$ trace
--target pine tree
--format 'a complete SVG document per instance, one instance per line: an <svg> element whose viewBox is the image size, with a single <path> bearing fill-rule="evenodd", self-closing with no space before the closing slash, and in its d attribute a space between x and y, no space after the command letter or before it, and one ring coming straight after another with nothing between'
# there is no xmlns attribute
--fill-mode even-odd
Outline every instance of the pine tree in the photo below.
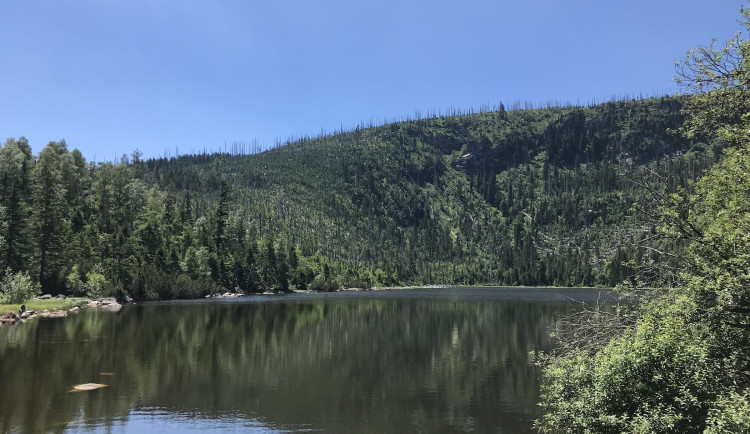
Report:
<svg viewBox="0 0 750 434"><path fill-rule="evenodd" d="M4 265L15 272L25 271L30 257L32 242L30 217L31 213L30 195L32 182L31 175L34 165L30 147L27 140L22 137L18 140L8 139L0 150L0 204L5 208L4 233L5 244L2 253Z"/></svg>
<svg viewBox="0 0 750 434"><path fill-rule="evenodd" d="M33 217L37 243L35 255L39 265L38 279L44 292L56 292L62 290L66 273L62 273L63 265L63 246L66 242L67 229L65 192L63 186L62 157L68 153L64 142L50 142L41 152L33 172L34 185L33 192Z"/></svg>

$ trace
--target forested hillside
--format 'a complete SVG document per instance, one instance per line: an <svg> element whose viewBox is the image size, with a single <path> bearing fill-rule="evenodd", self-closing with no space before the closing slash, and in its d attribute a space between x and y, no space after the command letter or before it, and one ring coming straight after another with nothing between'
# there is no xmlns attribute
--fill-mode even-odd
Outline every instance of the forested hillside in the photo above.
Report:
<svg viewBox="0 0 750 434"><path fill-rule="evenodd" d="M90 164L63 142L52 142L35 157L25 139L8 139L0 151L0 234L0 267L9 270L7 280L21 271L40 284L45 292L75 294L129 294L136 298L167 298L199 296L220 287L250 291L408 284L613 285L632 275L627 260L641 260L636 244L648 239L654 229L644 214L633 211L633 203L649 195L645 183L657 190L674 191L682 184L689 193L692 182L717 160L720 148L671 133L683 124L682 98L666 98L611 102L595 106L496 111L414 120L302 140L254 155L208 154L142 161L137 152L118 163Z"/></svg>
<svg viewBox="0 0 750 434"><path fill-rule="evenodd" d="M606 266L616 256L620 259L636 254L632 244L650 230L642 216L631 212L632 205L644 192L640 182L653 181L652 170L671 175L671 187L686 185L714 162L716 150L696 142L691 143L667 131L683 124L680 99L664 98L612 103L586 108L575 107L493 112L410 121L297 142L255 156L214 155L150 161L143 166L143 178L182 197L188 194L205 208L213 207L223 179L229 184L236 214L259 230L259 235L297 246L303 256L322 255L340 266L341 273L380 284L413 283L489 283L539 285L610 285L618 282L627 274L618 266Z"/></svg>

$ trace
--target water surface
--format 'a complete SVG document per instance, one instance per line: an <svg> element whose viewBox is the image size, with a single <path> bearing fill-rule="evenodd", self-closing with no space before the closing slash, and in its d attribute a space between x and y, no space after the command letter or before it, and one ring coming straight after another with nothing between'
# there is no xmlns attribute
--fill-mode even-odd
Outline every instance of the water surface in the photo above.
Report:
<svg viewBox="0 0 750 434"><path fill-rule="evenodd" d="M531 352L549 349L548 329L557 314L575 307L566 297L590 301L598 299L599 291L581 290L486 288L450 288L245 297L228 300L205 300L127 305L118 313L87 309L63 319L36 319L20 326L0 328L0 431L5 432L324 432L488 432L511 433L532 431L532 420L538 416L539 377ZM84 392L70 392L74 385L83 383L106 383L106 388Z"/></svg>

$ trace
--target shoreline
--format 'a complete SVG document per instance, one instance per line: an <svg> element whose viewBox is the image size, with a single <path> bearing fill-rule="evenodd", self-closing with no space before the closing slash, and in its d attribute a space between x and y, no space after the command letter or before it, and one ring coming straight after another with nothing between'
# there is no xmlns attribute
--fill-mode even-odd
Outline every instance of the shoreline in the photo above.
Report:
<svg viewBox="0 0 750 434"><path fill-rule="evenodd" d="M27 308L25 312L20 312L21 304L0 304L0 326L10 326L25 322L36 317L43 317L62 318L83 308L100 308L115 312L120 310L122 306L115 298L107 297L94 299L84 298L71 298L61 299L57 298L45 299L36 298L26 302ZM616 288L592 287L535 286L525 286L521 285L511 286L489 285L484 284L474 285L433 284L429 285L379 286L368 288L342 288L335 291L317 291L307 290L303 291L293 290L288 293L250 293L246 294L229 292L205 296L205 298L234 298L246 296L263 295L308 294L331 292L352 292L404 290L464 288L496 288L519 289L546 289L550 290L561 289L572 289L610 291L616 291Z"/></svg>
<svg viewBox="0 0 750 434"><path fill-rule="evenodd" d="M108 297L94 299L84 298L68 298L60 299L56 298L46 299L33 299L26 302L26 304L0 304L0 327L21 324L38 317L47 318L63 318L71 313L75 313L84 308L97 308L115 312L120 310L122 305L113 298ZM27 308L22 310L20 306L24 306Z"/></svg>
<svg viewBox="0 0 750 434"><path fill-rule="evenodd" d="M362 288L343 288L338 291L364 291L371 290L375 291L388 290L402 290L425 289L469 288L497 288L520 289L573 289L614 291L616 288L600 287L578 287L556 286L537 286L515 285L503 285L481 284L473 285L451 284L433 284L429 285L418 285L400 286L378 287L374 287L366 289ZM298 291L301 292L312 292L310 291Z"/></svg>

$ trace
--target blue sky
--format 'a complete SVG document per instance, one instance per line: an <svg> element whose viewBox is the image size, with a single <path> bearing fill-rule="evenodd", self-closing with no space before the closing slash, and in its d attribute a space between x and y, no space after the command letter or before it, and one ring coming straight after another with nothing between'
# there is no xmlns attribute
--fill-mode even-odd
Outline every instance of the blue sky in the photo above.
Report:
<svg viewBox="0 0 750 434"><path fill-rule="evenodd" d="M138 148L147 157L223 149L224 143L257 141L268 146L278 139L335 130L422 113L474 108L516 101L589 103L623 95L675 93L673 62L691 48L709 43L714 36L723 42L742 29L739 19L740 0L631 0L623 1L581 0L465 0L461 1L321 0L1 0L0 13L0 138L27 136L36 153L51 140L66 139L70 149L79 148L88 160L113 160Z"/></svg>

